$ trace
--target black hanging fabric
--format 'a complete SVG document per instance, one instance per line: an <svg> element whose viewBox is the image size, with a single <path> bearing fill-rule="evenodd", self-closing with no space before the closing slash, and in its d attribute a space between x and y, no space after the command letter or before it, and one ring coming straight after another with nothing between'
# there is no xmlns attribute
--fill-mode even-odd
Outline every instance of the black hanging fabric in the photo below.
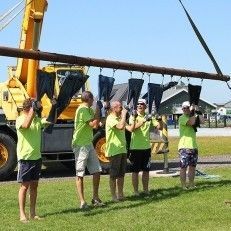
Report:
<svg viewBox="0 0 231 231"><path fill-rule="evenodd" d="M40 104L40 102L45 93L51 101L52 100L54 95L55 77L56 77L55 72L53 72L49 73L41 70L38 70L37 73L36 92L37 95L34 104L35 104L36 112L39 117L41 117L42 108ZM36 105L40 105L40 107L39 107Z"/></svg>
<svg viewBox="0 0 231 231"><path fill-rule="evenodd" d="M177 85L179 83L175 81L170 81L170 82L163 85L163 91L165 91Z"/></svg>
<svg viewBox="0 0 231 231"><path fill-rule="evenodd" d="M127 105L129 105L131 101L131 107L133 110L136 109L139 97L140 97L141 92L144 81L143 79L130 78L128 81L128 90Z"/></svg>
<svg viewBox="0 0 231 231"><path fill-rule="evenodd" d="M190 105L193 104L198 105L200 97L201 90L201 86L200 85L196 85L188 84L188 92Z"/></svg>
<svg viewBox="0 0 231 231"><path fill-rule="evenodd" d="M114 83L115 79L113 77L109 77L101 75L99 75L98 84L98 96L99 100L109 101L110 99L110 97Z"/></svg>
<svg viewBox="0 0 231 231"><path fill-rule="evenodd" d="M209 57L213 64L218 74L223 75L220 68L219 67L216 61L208 47L206 43L196 26L186 9L183 4L181 0L179 0L179 1L183 8L190 23L201 44Z"/></svg>
<svg viewBox="0 0 231 231"><path fill-rule="evenodd" d="M85 83L89 77L89 76L78 73L79 74L71 74L67 76L65 80L60 89L59 96L58 94L57 102L54 106L53 104L52 107L48 117L47 120L52 123L55 123L55 118L58 118L59 116L68 105L70 103L71 99L81 88Z"/></svg>
<svg viewBox="0 0 231 231"><path fill-rule="evenodd" d="M155 108L157 113L159 112L160 104L162 99L163 93L163 86L159 84L152 83L148 83L148 95L147 99L148 103L148 113L151 114L152 112L152 107L154 101L155 103Z"/></svg>
<svg viewBox="0 0 231 231"><path fill-rule="evenodd" d="M49 73L41 70L38 70L37 73L37 100L40 101L45 93L47 95L49 99L53 99L54 94L55 78L55 72L53 72Z"/></svg>

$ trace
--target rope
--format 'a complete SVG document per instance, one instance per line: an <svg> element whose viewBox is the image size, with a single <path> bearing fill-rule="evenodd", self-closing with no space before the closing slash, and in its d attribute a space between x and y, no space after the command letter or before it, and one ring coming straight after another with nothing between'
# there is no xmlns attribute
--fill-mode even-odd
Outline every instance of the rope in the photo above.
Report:
<svg viewBox="0 0 231 231"><path fill-rule="evenodd" d="M0 21L4 20L10 13L11 15L11 11L12 12L23 2L25 1L23 0L22 1L18 3L4 14L0 17Z"/></svg>
<svg viewBox="0 0 231 231"><path fill-rule="evenodd" d="M26 6L21 9L15 14L7 21L0 27L0 31L1 31L7 26L12 22L10 21L13 21L26 7L28 5L33 1L35 0L31 0ZM6 17L17 7L21 4L21 2L16 5L19 5L12 8L12 9L8 11L5 15L2 16L0 21L2 21Z"/></svg>
<svg viewBox="0 0 231 231"><path fill-rule="evenodd" d="M182 0L179 0L179 1L183 8L190 23L196 35L207 54L212 62L216 70L219 75L223 75L220 68L217 63L211 52L208 47L206 43L196 26L186 9L181 1Z"/></svg>

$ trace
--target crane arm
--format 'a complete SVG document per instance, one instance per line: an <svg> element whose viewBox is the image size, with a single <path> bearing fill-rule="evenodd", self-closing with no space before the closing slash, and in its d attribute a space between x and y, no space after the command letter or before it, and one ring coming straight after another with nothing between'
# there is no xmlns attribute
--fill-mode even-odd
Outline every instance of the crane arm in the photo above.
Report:
<svg viewBox="0 0 231 231"><path fill-rule="evenodd" d="M22 26L20 43L19 48L21 49L38 50L39 43L42 25L45 11L46 11L48 5L47 0L26 0L25 3L25 8ZM15 75L21 82L22 84L26 84L28 80L28 74L32 72L33 74L37 70L38 64L38 62L34 63L31 68L30 66L29 68L29 59L19 58L18 57L17 64ZM33 69L35 70L30 70Z"/></svg>

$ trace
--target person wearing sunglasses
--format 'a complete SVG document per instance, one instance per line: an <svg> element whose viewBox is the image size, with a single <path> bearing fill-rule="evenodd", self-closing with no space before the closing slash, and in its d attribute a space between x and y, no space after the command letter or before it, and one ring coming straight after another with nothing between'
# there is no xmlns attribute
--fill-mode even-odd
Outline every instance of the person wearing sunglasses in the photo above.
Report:
<svg viewBox="0 0 231 231"><path fill-rule="evenodd" d="M178 149L180 160L180 178L182 189L195 188L194 177L195 179L195 173L198 157L198 146L196 140L196 131L195 125L198 124L198 119L200 124L204 124L204 119L202 113L199 109L197 105L192 104L191 106L189 102L190 101L187 101L183 102L182 107L183 115L180 116L178 121L179 125L180 141L179 139ZM187 168L188 170L188 184L186 183L187 179L186 174Z"/></svg>
<svg viewBox="0 0 231 231"><path fill-rule="evenodd" d="M153 117L151 118L147 116L145 112L147 105L145 99L139 99L137 106L137 116L135 119L131 116L129 120L129 124L135 124L133 131L132 129L131 137L130 150L129 159L131 163L132 179L132 183L134 191L134 195L139 196L139 172L142 171L142 178L143 194L148 195L149 193L149 176L151 156L150 130L151 126L153 126L161 131L163 128L163 124L161 119L158 120Z"/></svg>

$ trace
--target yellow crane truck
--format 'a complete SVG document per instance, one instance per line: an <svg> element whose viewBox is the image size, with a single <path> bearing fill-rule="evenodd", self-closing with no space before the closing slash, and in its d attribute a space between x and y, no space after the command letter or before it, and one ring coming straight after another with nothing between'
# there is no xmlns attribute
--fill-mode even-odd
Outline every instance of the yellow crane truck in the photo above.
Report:
<svg viewBox="0 0 231 231"><path fill-rule="evenodd" d="M14 171L17 163L16 150L17 137L15 127L15 120L22 110L22 103L24 99L29 97L36 98L37 96L36 87L38 70L42 69L43 73L54 73L55 78L54 93L56 97L59 93L63 80L67 74L81 74L84 76L85 68L80 66L60 64L51 64L42 68L39 67L39 62L31 59L17 58L17 65L13 67L9 67L8 73L9 73L8 79L5 83L0 83L0 180L8 178ZM52 161L61 162L67 165L73 162L74 158L71 147L71 140L73 132L73 121L76 109L81 102L80 96L82 90L88 90L87 81L76 94L71 99L66 107L59 116L56 124L54 125L52 133L43 132L42 137L42 155L43 161ZM48 4L47 0L26 0L23 20L22 24L21 37L19 48L22 49L38 50L40 36L44 17ZM108 162L104 155L103 147L105 143L104 132L95 132L94 143L98 151L100 160ZM41 100L43 108L42 113L42 117L48 117L52 105L50 100L45 93Z"/></svg>

